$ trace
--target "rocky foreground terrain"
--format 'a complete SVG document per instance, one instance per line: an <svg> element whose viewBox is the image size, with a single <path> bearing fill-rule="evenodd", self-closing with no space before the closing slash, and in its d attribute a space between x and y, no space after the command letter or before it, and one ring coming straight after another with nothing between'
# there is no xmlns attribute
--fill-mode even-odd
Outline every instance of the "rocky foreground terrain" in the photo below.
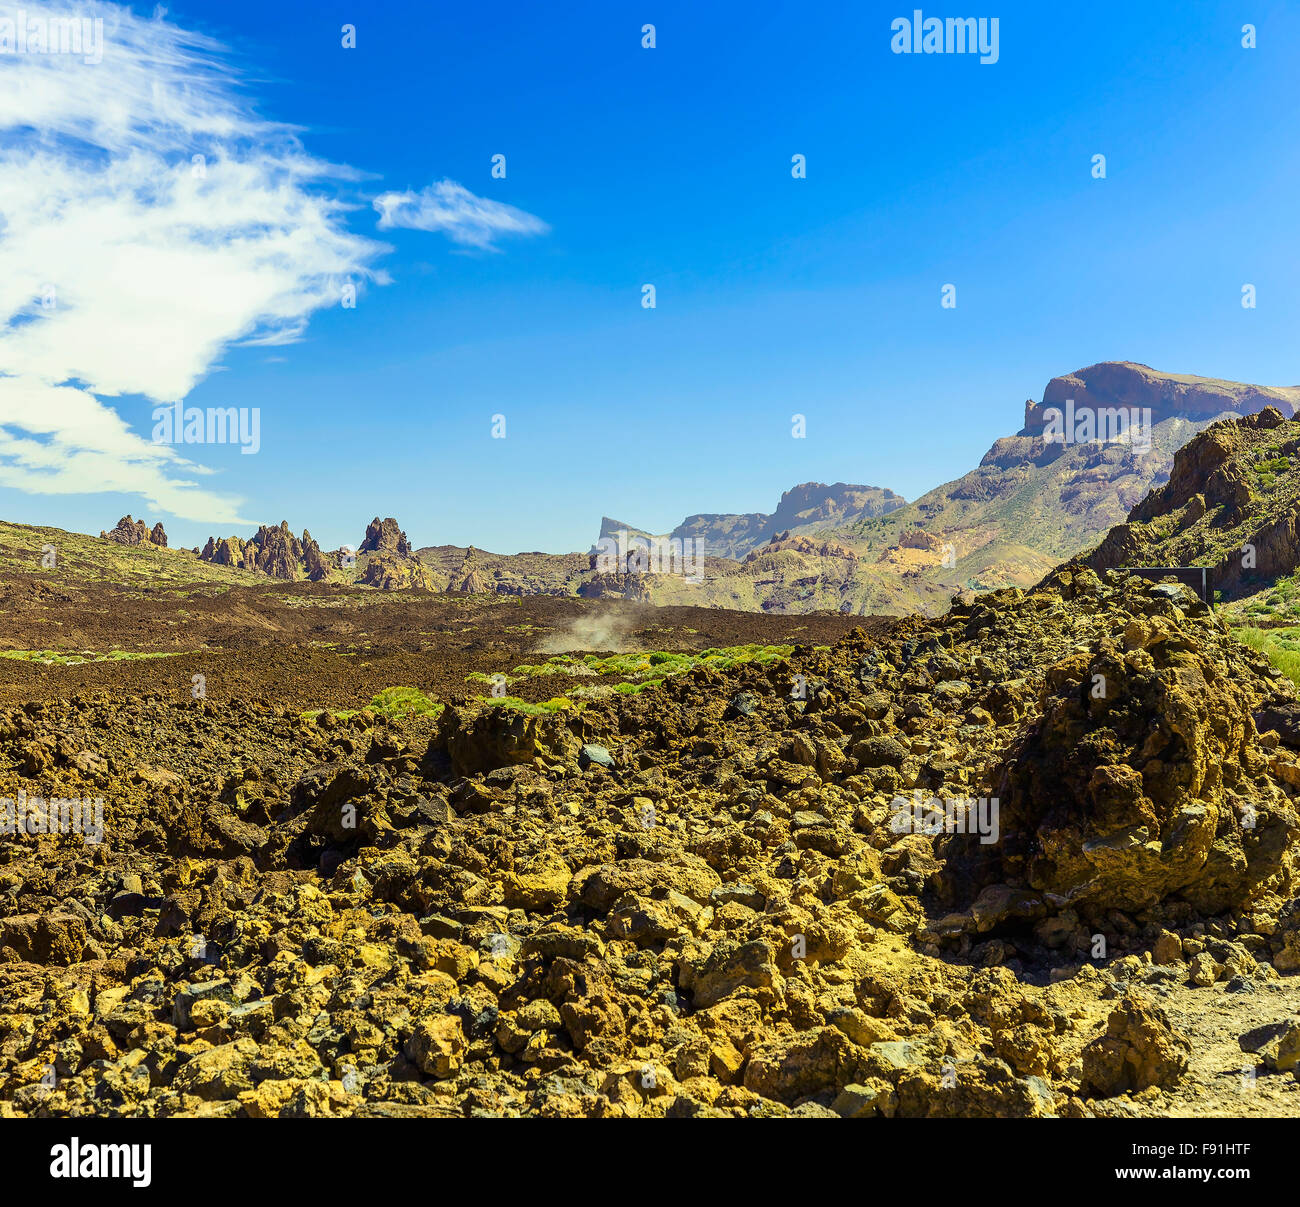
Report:
<svg viewBox="0 0 1300 1207"><path fill-rule="evenodd" d="M944 618L883 624L773 656L708 659L678 674L599 695L566 691L596 664L561 663L547 707L449 691L422 710L309 710L276 693L196 698L176 688L124 695L98 666L69 668L95 691L45 690L0 712L0 798L103 798L102 832L14 833L0 848L0 1115L433 1116L1041 1116L1300 1113L1300 915L1294 899L1300 712L1292 685L1183 588L1074 568L1029 591L1010 589L956 605ZM514 673L540 680L557 667L535 663Z"/></svg>

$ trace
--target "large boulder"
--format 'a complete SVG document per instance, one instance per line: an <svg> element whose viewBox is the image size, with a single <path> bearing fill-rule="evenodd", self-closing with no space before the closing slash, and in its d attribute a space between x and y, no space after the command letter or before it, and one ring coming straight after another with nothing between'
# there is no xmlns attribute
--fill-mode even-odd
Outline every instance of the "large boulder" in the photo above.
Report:
<svg viewBox="0 0 1300 1207"><path fill-rule="evenodd" d="M1173 1030L1165 1013L1152 1003L1140 997L1129 994L1109 1016L1106 1031L1084 1048L1082 1055L1082 1090L1097 1097L1108 1097L1127 1092L1138 1092L1153 1086L1168 1088L1180 1079L1188 1067L1191 1046L1187 1039Z"/></svg>
<svg viewBox="0 0 1300 1207"><path fill-rule="evenodd" d="M444 746L458 775L467 775L510 766L532 765L538 768L576 766L581 744L570 728L569 720L563 713L527 712L504 706L467 707L449 706L440 716L440 745Z"/></svg>
<svg viewBox="0 0 1300 1207"><path fill-rule="evenodd" d="M28 914L12 916L0 922L0 960L19 960L42 965L70 965L81 961L88 938L84 920L78 915L66 913Z"/></svg>
<svg viewBox="0 0 1300 1207"><path fill-rule="evenodd" d="M1220 912L1246 903L1264 881L1289 868L1288 847L1300 830L1294 808L1271 777L1255 745L1253 678L1202 605L1203 617L1188 624L1160 614L1130 619L1117 637L1104 637L1049 667L1039 703L1041 715L1025 728L994 774L999 804L999 838L991 847L969 840L953 841L950 875L965 876L968 894L995 883L1023 884L1043 895L1048 903L1099 915L1110 909L1141 910L1176 894L1202 912Z"/></svg>

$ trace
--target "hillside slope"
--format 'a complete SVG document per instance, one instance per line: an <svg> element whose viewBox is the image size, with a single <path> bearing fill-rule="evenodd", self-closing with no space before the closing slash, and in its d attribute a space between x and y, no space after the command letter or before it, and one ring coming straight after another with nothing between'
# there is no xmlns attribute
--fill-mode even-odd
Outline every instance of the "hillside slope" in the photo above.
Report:
<svg viewBox="0 0 1300 1207"><path fill-rule="evenodd" d="M1253 416L1215 423L1177 453L1170 480L1133 508L1126 522L1112 528L1100 544L1082 560L1095 570L1130 565L1208 566L1210 585L1230 597L1247 594L1294 572L1300 564L1300 452L1300 420L1286 418L1272 406Z"/></svg>

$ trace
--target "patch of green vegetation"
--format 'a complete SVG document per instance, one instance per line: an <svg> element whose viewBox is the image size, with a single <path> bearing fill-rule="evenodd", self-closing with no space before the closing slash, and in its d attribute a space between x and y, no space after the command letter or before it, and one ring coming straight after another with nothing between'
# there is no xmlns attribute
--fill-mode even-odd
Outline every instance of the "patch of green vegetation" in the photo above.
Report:
<svg viewBox="0 0 1300 1207"><path fill-rule="evenodd" d="M385 717L407 717L421 715L434 717L441 713L445 706L441 703L434 700L418 689L407 687L389 687L376 694L370 702L369 709Z"/></svg>
<svg viewBox="0 0 1300 1207"><path fill-rule="evenodd" d="M1242 585L1247 597L1235 605L1236 611L1247 620L1258 621L1285 619L1300 621L1300 575L1294 574L1280 577L1270 583L1261 582L1257 587L1248 577Z"/></svg>
<svg viewBox="0 0 1300 1207"><path fill-rule="evenodd" d="M1264 654L1275 667L1295 683L1300 686L1300 626L1266 629L1246 626L1232 629L1233 635L1246 646Z"/></svg>
<svg viewBox="0 0 1300 1207"><path fill-rule="evenodd" d="M514 668L511 674L514 680L557 674L576 675L585 675L594 673L581 662L567 655L560 655L540 664L523 664Z"/></svg>
<svg viewBox="0 0 1300 1207"><path fill-rule="evenodd" d="M605 698L615 695L634 695L651 688L655 688L666 681L662 678L651 678L637 682L599 683L572 688L567 694L571 699L593 700Z"/></svg>
<svg viewBox="0 0 1300 1207"><path fill-rule="evenodd" d="M1253 468L1261 486L1265 489L1271 490L1275 486L1278 476L1286 474L1291 468L1290 459L1284 455L1254 462Z"/></svg>
<svg viewBox="0 0 1300 1207"><path fill-rule="evenodd" d="M142 652L115 650L105 653L85 651L63 653L51 650L13 650L0 652L0 657L13 660L33 662L43 665L80 665L88 663L155 659L175 656L181 651L153 652Z"/></svg>
<svg viewBox="0 0 1300 1207"><path fill-rule="evenodd" d="M749 644L732 647L712 648L697 652L648 651L607 655L586 654L579 658L572 655L558 655L542 663L517 665L505 678L508 684L549 675L614 677L634 682L655 681L705 666L726 670L745 662L771 662L790 655L794 647L790 645L768 646ZM466 678L470 682L491 683L499 681L497 676L472 671ZM593 695L597 693L586 691L583 695Z"/></svg>
<svg viewBox="0 0 1300 1207"><path fill-rule="evenodd" d="M484 703L490 706L515 711L529 715L546 715L569 711L579 711L584 705L565 696L555 697L543 702L529 702L517 697L505 696L503 697L483 697Z"/></svg>
<svg viewBox="0 0 1300 1207"><path fill-rule="evenodd" d="M354 709L335 710L319 709L306 709L299 714L302 719L313 720L328 712L337 720L348 720L357 715L360 710Z"/></svg>
<svg viewBox="0 0 1300 1207"><path fill-rule="evenodd" d="M654 687L664 682L663 678L651 678L638 683L624 682L613 685L612 692L628 695L637 694L648 688Z"/></svg>
<svg viewBox="0 0 1300 1207"><path fill-rule="evenodd" d="M574 666L585 666L588 672L604 676L616 676L626 679L660 678L683 673L701 666L728 669L747 661L768 662L789 656L794 646L766 646L750 644L740 646L706 649L697 653L686 652L652 651L616 654L604 657L592 654L585 655L579 664L573 658L554 659L538 668L515 668L515 674L532 670L536 673L574 673Z"/></svg>
<svg viewBox="0 0 1300 1207"><path fill-rule="evenodd" d="M572 688L567 695L554 697L543 703L532 703L513 696L493 697L479 696L485 703L534 715L584 707L585 701L615 694L631 695L656 686L669 677L703 666L727 669L745 662L770 662L788 656L795 647L788 645L770 646L750 645L709 649L695 653L650 651L609 655L558 655L542 663L517 665L509 675L472 672L465 677L467 682L495 685L504 680L508 684L551 675L561 675L578 678L615 678L623 681L617 683L584 685Z"/></svg>
<svg viewBox="0 0 1300 1207"><path fill-rule="evenodd" d="M300 715L304 718L313 720L328 710L337 720L348 720L362 711L369 711L382 718L401 719L417 716L437 717L444 709L445 705L433 699L418 689L407 687L389 687L376 694L364 709L350 709L338 710L312 709L303 711Z"/></svg>

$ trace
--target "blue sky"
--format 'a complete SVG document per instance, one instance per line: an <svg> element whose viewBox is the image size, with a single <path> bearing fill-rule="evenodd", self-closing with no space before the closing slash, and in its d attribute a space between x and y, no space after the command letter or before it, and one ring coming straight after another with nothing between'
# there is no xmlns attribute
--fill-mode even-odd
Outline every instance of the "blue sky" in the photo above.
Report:
<svg viewBox="0 0 1300 1207"><path fill-rule="evenodd" d="M303 302L301 335L291 342L241 344L237 305L229 337L198 342L187 406L261 408L261 448L183 446L204 491L239 503L172 514L154 478L185 472L155 465L142 487L105 471L116 490L38 492L45 468L0 478L0 516L94 532L126 512L164 521L175 545L283 519L329 546L358 539L372 515L396 515L416 544L471 543L501 552L587 548L603 513L661 531L691 512L772 510L783 490L808 479L886 485L911 498L970 469L996 437L1013 432L1050 377L1108 358L1271 385L1299 383L1296 197L1300 183L1292 100L1300 14L1283 4L1092 4L1084 12L999 4L999 57L891 54L891 20L914 10L894 4L575 3L562 6L179 2L166 21L222 43L200 53L238 73L222 87L266 121L293 125L301 152L354 170L302 188L350 207L332 213L331 254L366 265L357 308ZM419 193L442 180L535 218L545 229L473 247L441 229L377 228L376 195ZM147 442L161 383L123 373L120 393L89 383L94 397ZM12 122L0 147L50 146L49 132ZM183 168L188 142L178 136L147 150ZM255 155L260 138L252 127L226 153ZM925 16L980 16L982 9L951 4ZM138 187L129 222L152 221ZM1243 21L1257 25L1258 48L1241 48ZM1242 284L1258 287L1257 309L1240 307ZM111 155L126 156L129 140L101 136ZM807 415L807 438L791 438L792 414ZM807 156L807 179L791 179L793 154ZM61 156L91 155L73 139L59 142ZM957 285L956 309L939 306L945 283ZM641 48L644 22L656 24L656 49ZM506 179L491 178L492 155L506 155ZM346 22L357 27L356 49L339 46ZM1090 175L1095 153L1107 156L1107 179ZM656 309L640 306L645 283L656 286ZM506 416L506 439L490 435L496 413ZM68 380L85 383L89 371L69 362ZM178 287L202 292L207 269Z"/></svg>

